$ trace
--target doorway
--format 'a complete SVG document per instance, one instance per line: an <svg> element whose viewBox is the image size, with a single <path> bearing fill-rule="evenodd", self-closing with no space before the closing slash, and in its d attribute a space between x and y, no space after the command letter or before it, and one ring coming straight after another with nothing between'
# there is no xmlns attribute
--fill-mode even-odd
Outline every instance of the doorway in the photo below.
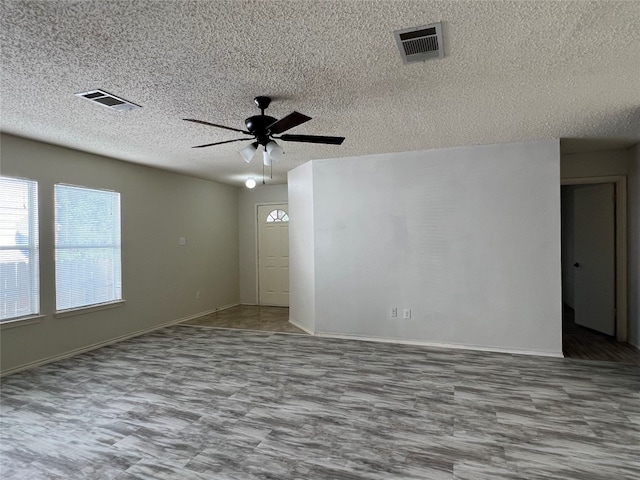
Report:
<svg viewBox="0 0 640 480"><path fill-rule="evenodd" d="M288 232L289 220L287 204L270 204L268 205L258 205L257 212L257 233L258 237L257 246L258 282L258 305L289 306L289 239Z"/></svg>
<svg viewBox="0 0 640 480"><path fill-rule="evenodd" d="M627 340L626 182L626 177L622 176L563 179L561 192L562 220L562 285L563 309L563 350L566 356L575 356L576 351L582 351L587 357L595 359L600 352L593 351L598 344L610 346ZM597 336L603 341L595 341Z"/></svg>

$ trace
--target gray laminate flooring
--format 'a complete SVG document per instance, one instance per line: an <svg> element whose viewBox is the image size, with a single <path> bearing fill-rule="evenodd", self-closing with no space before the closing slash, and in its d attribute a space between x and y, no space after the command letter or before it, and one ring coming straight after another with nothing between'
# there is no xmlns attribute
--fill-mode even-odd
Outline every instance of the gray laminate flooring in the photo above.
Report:
<svg viewBox="0 0 640 480"><path fill-rule="evenodd" d="M8 377L1 384L0 479L77 479L243 479L333 479L474 479L640 479L640 372L637 366L613 363L428 348L307 336L186 326L177 326Z"/></svg>
<svg viewBox="0 0 640 480"><path fill-rule="evenodd" d="M616 341L615 336L609 336L574 323L574 310L566 306L563 312L562 335L563 345L563 354L567 357L591 360L609 361L632 364L640 367L640 350L628 343Z"/></svg>
<svg viewBox="0 0 640 480"><path fill-rule="evenodd" d="M304 334L307 333L289 322L289 307L259 306L239 305L230 308L206 315L184 322L184 325L204 326L215 328L225 328L247 330L267 331L281 333Z"/></svg>

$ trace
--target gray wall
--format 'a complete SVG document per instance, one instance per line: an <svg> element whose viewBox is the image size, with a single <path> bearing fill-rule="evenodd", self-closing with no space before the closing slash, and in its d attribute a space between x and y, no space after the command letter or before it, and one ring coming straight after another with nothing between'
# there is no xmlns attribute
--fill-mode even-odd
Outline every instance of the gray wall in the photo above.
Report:
<svg viewBox="0 0 640 480"><path fill-rule="evenodd" d="M629 151L625 149L617 150L567 154L562 154L560 166L561 174L561 178L595 177L600 176L623 175L627 175L627 166Z"/></svg>
<svg viewBox="0 0 640 480"><path fill-rule="evenodd" d="M311 191L315 224L304 227L313 229L315 278L314 300L315 332L552 354L561 355L560 205L559 144L558 140L515 144L482 146L313 161L313 172L294 186L298 192ZM301 272L309 259L297 257L294 244L291 249L292 278ZM412 319L390 318L391 306L412 309ZM290 184L289 203L293 213L298 199ZM292 244L300 227L292 221Z"/></svg>
<svg viewBox="0 0 640 480"><path fill-rule="evenodd" d="M257 205L273 203L288 203L287 185L274 185L272 186L258 186L253 189L242 188L239 195L239 242L240 303L250 305L258 304L256 243L257 239Z"/></svg>
<svg viewBox="0 0 640 480"><path fill-rule="evenodd" d="M103 157L3 134L1 138L1 174L37 180L39 185L41 309L44 318L36 324L8 327L3 325L1 340L1 360L3 372L63 355L225 306L239 303L238 240L238 188L123 162ZM53 183L64 183L115 190L121 193L122 227L123 295L126 302L121 307L62 318L55 318L53 220ZM186 237L186 246L178 246L178 237ZM200 298L196 299L196 291L200 291Z"/></svg>

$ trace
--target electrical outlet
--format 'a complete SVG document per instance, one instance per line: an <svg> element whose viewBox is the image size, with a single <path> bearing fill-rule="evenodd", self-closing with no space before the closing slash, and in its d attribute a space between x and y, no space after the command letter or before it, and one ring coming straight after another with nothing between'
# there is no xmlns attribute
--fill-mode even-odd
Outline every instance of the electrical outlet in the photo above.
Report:
<svg viewBox="0 0 640 480"><path fill-rule="evenodd" d="M393 318L397 318L398 314L398 310L397 307L392 307L391 310L391 317Z"/></svg>
<svg viewBox="0 0 640 480"><path fill-rule="evenodd" d="M197 291L196 294L196 299L200 299L200 291Z"/></svg>
<svg viewBox="0 0 640 480"><path fill-rule="evenodd" d="M403 319L411 319L411 309L404 309L403 312Z"/></svg>

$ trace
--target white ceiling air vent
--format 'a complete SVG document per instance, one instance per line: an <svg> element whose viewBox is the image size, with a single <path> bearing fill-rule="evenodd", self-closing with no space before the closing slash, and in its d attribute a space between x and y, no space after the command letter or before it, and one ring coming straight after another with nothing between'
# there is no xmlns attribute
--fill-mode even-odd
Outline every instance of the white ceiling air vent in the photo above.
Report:
<svg viewBox="0 0 640 480"><path fill-rule="evenodd" d="M435 23L425 26L409 28L395 31L394 34L404 64L427 61L426 60L444 58L441 23Z"/></svg>
<svg viewBox="0 0 640 480"><path fill-rule="evenodd" d="M142 107L133 103L101 90L92 90L86 92L74 94L77 96L82 97L96 103L114 110L122 112L131 110Z"/></svg>

